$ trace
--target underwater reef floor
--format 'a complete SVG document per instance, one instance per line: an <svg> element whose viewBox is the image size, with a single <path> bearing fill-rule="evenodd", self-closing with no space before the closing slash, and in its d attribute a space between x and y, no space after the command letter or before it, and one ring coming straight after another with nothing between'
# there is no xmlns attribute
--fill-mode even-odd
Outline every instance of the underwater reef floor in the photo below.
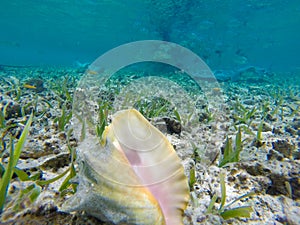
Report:
<svg viewBox="0 0 300 225"><path fill-rule="evenodd" d="M168 137L181 160L191 185L191 198L182 220L186 224L300 224L300 74L276 73L253 68L242 70L234 79L227 77L218 79L220 88L211 88L211 94L219 97L221 105L217 106L207 101L205 95L186 79L178 78L178 82L192 95L197 95L197 108L194 121L181 122L174 112L174 108L161 100L149 99L140 98L135 107L143 111L146 118ZM84 69L45 67L34 67L22 68L1 66L0 71L0 151L1 165L5 168L9 160L10 149L12 144L11 139L16 143L30 114L35 113L25 146L22 150L17 167L32 178L23 181L15 174L10 183L7 197L1 217L0 224L108 224L88 215L84 212L68 213L59 211L60 206L74 191L71 181L67 187L61 188L67 175L47 185L37 181L51 180L70 168L72 150L76 149L79 140L73 135L71 115L74 91L79 80L84 74ZM226 189L226 205L245 194L254 193L231 205L227 209L239 206L252 206L250 218L240 217L224 219L218 211L222 197L220 182L220 174L224 174ZM143 75L135 74L121 71L117 76L112 78L108 85L108 91L102 93L107 101L113 101L120 92L120 88ZM233 150L242 145L238 159L233 162L229 161L220 166L227 145ZM40 191L33 201L29 186L40 186ZM207 212L214 194L217 198L211 212ZM176 79L178 75L169 72L161 76ZM134 96L142 96L142 90L136 90ZM75 173L79 165L73 160ZM185 98L178 100L185 104ZM162 103L167 105L161 111ZM191 178L191 170L196 178ZM189 116L179 115L183 119Z"/></svg>

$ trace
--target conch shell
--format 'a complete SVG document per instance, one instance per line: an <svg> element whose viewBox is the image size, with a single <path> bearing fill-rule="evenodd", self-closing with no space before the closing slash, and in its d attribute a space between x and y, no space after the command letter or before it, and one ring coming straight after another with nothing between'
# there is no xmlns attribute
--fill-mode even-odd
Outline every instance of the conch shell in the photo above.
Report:
<svg viewBox="0 0 300 225"><path fill-rule="evenodd" d="M187 205L189 197L189 189L187 179L184 174L184 170L179 158L172 146L167 139L158 129L153 126L135 109L131 109L118 112L114 114L112 122L105 130L103 134L103 141L89 142L96 140L86 138L79 147L79 159L82 163L80 168L78 188L76 194L66 201L61 210L68 211L83 210L92 215L104 221L109 221L115 224L176 225L183 224L182 220L183 212Z"/></svg>

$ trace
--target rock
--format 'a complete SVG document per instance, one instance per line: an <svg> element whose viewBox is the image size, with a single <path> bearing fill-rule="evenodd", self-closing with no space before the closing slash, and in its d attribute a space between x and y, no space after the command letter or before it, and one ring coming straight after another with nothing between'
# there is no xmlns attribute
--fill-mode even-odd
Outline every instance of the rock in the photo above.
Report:
<svg viewBox="0 0 300 225"><path fill-rule="evenodd" d="M58 169L64 167L64 166L68 166L70 162L70 154L68 153L61 153L56 155L48 157L40 166L43 169L47 170L52 169L53 172L57 172Z"/></svg>
<svg viewBox="0 0 300 225"><path fill-rule="evenodd" d="M284 156L280 153L276 151L275 151L272 149L270 149L267 155L267 159L270 160L277 159L275 160L282 161L284 158Z"/></svg>
<svg viewBox="0 0 300 225"><path fill-rule="evenodd" d="M167 130L171 133L169 134L177 133L175 134L180 134L181 132L182 126L181 128L181 123L173 119L168 118L164 118L164 121L166 122Z"/></svg>
<svg viewBox="0 0 300 225"><path fill-rule="evenodd" d="M283 206L283 210L286 216L287 222L287 224L293 225L297 225L300 224L300 210L299 205L296 205L290 198L282 197Z"/></svg>
<svg viewBox="0 0 300 225"><path fill-rule="evenodd" d="M240 164L239 164L241 168L246 170L250 175L255 176L264 176L270 173L271 171L270 169L265 167L262 163L256 162L244 162Z"/></svg>
<svg viewBox="0 0 300 225"><path fill-rule="evenodd" d="M298 162L286 161L280 161L274 160L276 161L270 161L273 163L264 164L257 162L251 161L253 162L241 162L237 164L238 168L246 170L250 175L255 176L251 179L255 180L259 177L263 176L269 178L271 181L266 188L266 193L272 195L284 195L289 197L289 191L286 185L286 181L290 184L292 191L292 195L293 199L300 199L300 188L299 190L300 182L299 176L300 172L300 165Z"/></svg>
<svg viewBox="0 0 300 225"><path fill-rule="evenodd" d="M296 130L289 126L285 127L285 130L286 132L291 134L292 135L297 135L297 130Z"/></svg>
<svg viewBox="0 0 300 225"><path fill-rule="evenodd" d="M266 119L273 122L277 120L277 118L272 115L269 113L268 113L266 117Z"/></svg>
<svg viewBox="0 0 300 225"><path fill-rule="evenodd" d="M262 216L263 215L265 215L266 218L272 218L272 222L271 223L263 222L257 223L260 224L284 224L288 221L287 220L286 216L283 210L282 201L281 203L280 198L271 196L272 195L265 194L267 195L262 195L258 197L258 201L254 203L258 204L258 207L256 207L256 211Z"/></svg>
<svg viewBox="0 0 300 225"><path fill-rule="evenodd" d="M274 127L272 131L275 135L276 134L280 135L284 134L284 131L282 127L280 126L276 127Z"/></svg>
<svg viewBox="0 0 300 225"><path fill-rule="evenodd" d="M271 125L268 123L264 122L263 125L263 129L262 127L263 131L264 132L272 131L273 130Z"/></svg>
<svg viewBox="0 0 300 225"><path fill-rule="evenodd" d="M6 109L5 115L5 119L8 120L12 118L17 118L21 116L22 116L21 107L18 103L12 102L10 102ZM2 111L2 108L1 109Z"/></svg>
<svg viewBox="0 0 300 225"><path fill-rule="evenodd" d="M293 157L292 156L293 154L296 149L296 148L293 143L292 144L290 140L284 139L286 140L279 140L272 142L273 149L281 153L287 158Z"/></svg>

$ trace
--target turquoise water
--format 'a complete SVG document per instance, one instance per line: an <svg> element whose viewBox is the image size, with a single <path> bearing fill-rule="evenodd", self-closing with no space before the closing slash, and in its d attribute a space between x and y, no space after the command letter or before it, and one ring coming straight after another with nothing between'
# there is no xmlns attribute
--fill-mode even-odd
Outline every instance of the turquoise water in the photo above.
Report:
<svg viewBox="0 0 300 225"><path fill-rule="evenodd" d="M269 70L282 71L299 71L300 63L298 53L300 49L300 3L296 0L246 0L205 1L195 0L164 1L154 0L135 0L125 1L107 0L103 1L91 0L50 0L46 1L20 0L2 0L0 4L0 64L7 65L77 65L81 63L91 63L99 56L112 48L128 42L150 39L171 41L186 47L198 54L213 70L224 69L237 69L249 66L263 67Z"/></svg>

